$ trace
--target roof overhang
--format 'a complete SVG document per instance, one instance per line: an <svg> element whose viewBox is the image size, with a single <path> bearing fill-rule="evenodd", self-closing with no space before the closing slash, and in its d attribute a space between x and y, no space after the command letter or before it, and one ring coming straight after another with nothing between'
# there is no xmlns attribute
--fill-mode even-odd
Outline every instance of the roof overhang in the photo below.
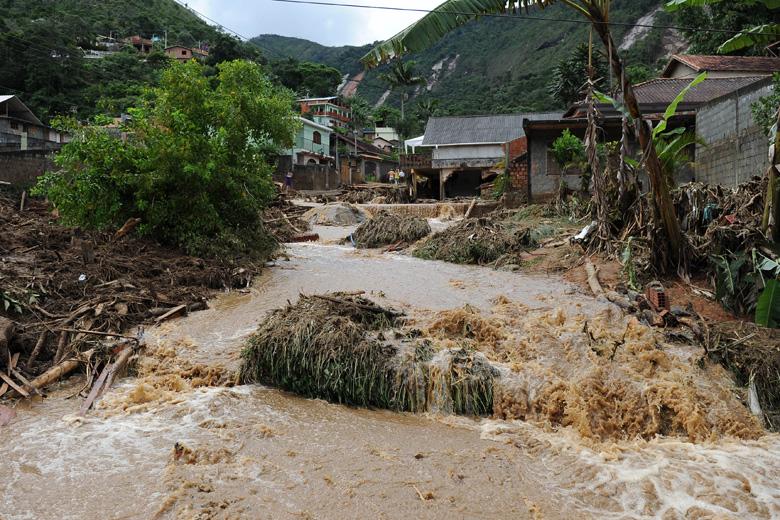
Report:
<svg viewBox="0 0 780 520"><path fill-rule="evenodd" d="M6 105L7 111L7 116L13 118L28 122L40 126L45 126L21 100L16 95L9 95L5 96L0 96L0 106ZM6 109L1 111L5 113Z"/></svg>

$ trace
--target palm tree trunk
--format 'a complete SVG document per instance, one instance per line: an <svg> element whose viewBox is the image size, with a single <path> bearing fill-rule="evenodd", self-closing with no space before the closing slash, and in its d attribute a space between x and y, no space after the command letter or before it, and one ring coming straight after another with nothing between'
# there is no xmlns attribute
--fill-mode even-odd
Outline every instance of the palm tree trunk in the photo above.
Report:
<svg viewBox="0 0 780 520"><path fill-rule="evenodd" d="M665 232L669 245L670 256L667 267L679 267L684 258L683 252L684 240L674 208L672 200L652 138L651 131L647 123L641 120L641 112L631 83L625 76L622 62L619 56L613 51L609 57L611 67L616 78L621 78L622 83L623 101L632 116L638 123L638 134L640 145L643 151L645 164L650 182L650 186L656 211L655 215ZM608 25L602 12L594 6L589 9L591 16L591 20L605 47L616 50Z"/></svg>
<svg viewBox="0 0 780 520"><path fill-rule="evenodd" d="M777 171L775 165L780 163L780 111L778 109L776 129L774 139L774 153L768 169L768 178L767 191L765 195L765 206L762 221L762 230L767 238L776 243L780 238L780 204L777 203L780 196L778 192Z"/></svg>

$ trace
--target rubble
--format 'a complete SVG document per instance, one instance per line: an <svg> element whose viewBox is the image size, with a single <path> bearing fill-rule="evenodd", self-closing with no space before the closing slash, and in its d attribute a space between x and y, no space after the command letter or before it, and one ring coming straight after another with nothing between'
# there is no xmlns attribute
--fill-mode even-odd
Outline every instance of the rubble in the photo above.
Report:
<svg viewBox="0 0 780 520"><path fill-rule="evenodd" d="M338 197L340 201L353 204L392 204L407 203L411 202L408 191L404 186L399 186L374 183L370 184L348 186L343 194Z"/></svg>
<svg viewBox="0 0 780 520"><path fill-rule="evenodd" d="M0 356L0 370L13 379L29 393L86 364L91 365L90 377L96 377L102 368L119 359L124 348L138 348L138 338L121 333L140 324L159 322L176 314L206 309L206 299L219 289L245 287L259 271L260 265L250 263L240 266L223 259L199 259L130 235L117 238L106 232L88 232L75 228L64 227L52 222L47 205L40 201L28 199L26 211L18 212L18 203L9 197L0 194L0 228L4 230L0 253L0 315L14 323L15 333L9 347L11 358Z"/></svg>
<svg viewBox="0 0 780 520"><path fill-rule="evenodd" d="M431 233L431 228L426 219L414 216L401 216L384 211L380 211L371 218L361 224L352 235L352 240L357 248L375 248L390 245L396 245L413 243L423 238Z"/></svg>
<svg viewBox="0 0 780 520"><path fill-rule="evenodd" d="M303 214L301 218L312 225L346 226L359 224L363 222L367 219L367 213L363 210L354 205L346 203L331 203L321 206L312 208Z"/></svg>

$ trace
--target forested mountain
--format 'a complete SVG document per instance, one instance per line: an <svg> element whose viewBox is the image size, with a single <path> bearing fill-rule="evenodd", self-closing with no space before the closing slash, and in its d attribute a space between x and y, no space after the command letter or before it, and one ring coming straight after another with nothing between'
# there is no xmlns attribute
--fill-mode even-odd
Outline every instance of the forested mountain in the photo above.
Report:
<svg viewBox="0 0 780 520"><path fill-rule="evenodd" d="M417 73L426 77L429 86L409 89L411 97L429 97L438 100L440 109L449 113L473 113L536 110L559 108L548 91L553 68L559 61L572 55L577 45L588 41L589 25L562 4L541 11L535 10L527 15L532 19L486 17L468 24L450 34L434 47L409 59L416 61ZM321 62L353 75L362 70L359 59L371 46L326 47L306 40L272 35L262 35L253 40L271 54ZM630 31L632 27L617 25L612 28L619 46L630 32L628 39L634 43L621 51L629 64L641 65L653 72L669 53L685 46L679 33L671 30L654 29ZM661 10L662 2L658 0L614 0L610 18L615 22L631 24L644 17L643 23L669 24L672 17ZM367 75L358 88L359 94L375 104L386 92L386 85L378 78L381 70ZM393 92L387 99L387 103L398 107L401 93ZM576 23L561 22L562 18Z"/></svg>
<svg viewBox="0 0 780 520"><path fill-rule="evenodd" d="M0 0L0 93L18 94L44 121L56 114L73 113L84 116L105 112L115 114L134 103L145 87L155 83L158 72L167 62L161 51L146 57L129 50L101 59L85 59L82 49L98 48L98 36L121 38L136 35L160 37L159 51L166 33L168 43L192 46L200 42L209 42L213 51L220 56L220 51L231 50L230 54L251 54L254 47L247 48L209 25L187 9L171 0Z"/></svg>

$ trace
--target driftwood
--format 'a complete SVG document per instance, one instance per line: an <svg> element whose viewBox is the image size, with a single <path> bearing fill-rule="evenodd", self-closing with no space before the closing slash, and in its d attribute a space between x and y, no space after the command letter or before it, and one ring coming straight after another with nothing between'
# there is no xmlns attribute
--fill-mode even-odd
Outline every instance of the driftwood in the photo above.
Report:
<svg viewBox="0 0 780 520"><path fill-rule="evenodd" d="M584 266L587 274L587 280L590 287L595 296L599 296L604 294L604 291L598 279L598 274L596 269L591 262L589 258L586 257Z"/></svg>
<svg viewBox="0 0 780 520"><path fill-rule="evenodd" d="M471 215L476 204L477 200L475 197L471 202L464 216L464 219L468 219Z"/></svg>
<svg viewBox="0 0 780 520"><path fill-rule="evenodd" d="M167 311L167 312L156 318L155 323L161 323L176 316L181 315L186 315L187 311L187 305L179 305Z"/></svg>
<svg viewBox="0 0 780 520"><path fill-rule="evenodd" d="M118 231L114 234L113 239L115 241L123 237L128 234L141 222L141 218L129 218Z"/></svg>

